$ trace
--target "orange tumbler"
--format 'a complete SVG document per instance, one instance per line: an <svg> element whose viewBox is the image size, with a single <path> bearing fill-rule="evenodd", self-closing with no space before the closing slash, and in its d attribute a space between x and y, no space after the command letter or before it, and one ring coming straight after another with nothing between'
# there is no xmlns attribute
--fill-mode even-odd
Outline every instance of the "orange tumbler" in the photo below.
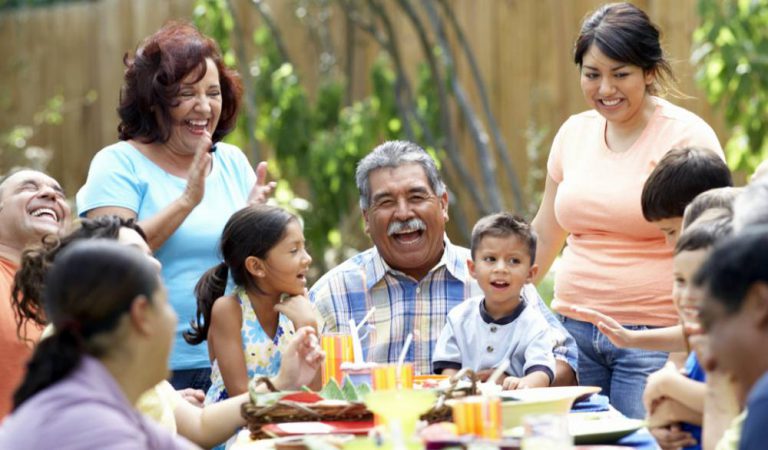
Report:
<svg viewBox="0 0 768 450"><path fill-rule="evenodd" d="M397 364L382 364L373 368L372 373L373 390L409 389L413 389L414 383L414 368L413 363L404 363L400 374L397 373Z"/></svg>
<svg viewBox="0 0 768 450"><path fill-rule="evenodd" d="M473 396L458 400L452 404L453 418L459 435L469 434L488 439L499 439L501 435L501 400L497 397Z"/></svg>
<svg viewBox="0 0 768 450"><path fill-rule="evenodd" d="M322 382L324 387L332 377L341 386L343 379L343 374L340 366L344 362L354 362L352 335L341 333L327 333L322 335L321 340L321 345L326 357L323 365Z"/></svg>

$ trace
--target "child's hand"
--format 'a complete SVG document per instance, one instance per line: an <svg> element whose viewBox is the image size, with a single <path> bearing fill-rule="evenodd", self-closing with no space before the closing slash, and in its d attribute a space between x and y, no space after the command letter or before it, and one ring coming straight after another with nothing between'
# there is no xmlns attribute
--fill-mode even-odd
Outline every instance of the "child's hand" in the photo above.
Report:
<svg viewBox="0 0 768 450"><path fill-rule="evenodd" d="M662 450L677 450L683 447L697 444L692 435L688 432L681 431L679 424L674 424L666 427L658 427L650 428L650 432L654 437Z"/></svg>
<svg viewBox="0 0 768 450"><path fill-rule="evenodd" d="M274 309L278 312L285 315L288 319L292 321L296 329L306 326L310 326L317 330L317 322L313 307L307 296L306 288L303 295L288 296L282 300L279 304L275 305Z"/></svg>
<svg viewBox="0 0 768 450"><path fill-rule="evenodd" d="M508 376L504 378L502 382L502 386L503 390L513 390L517 389L520 383L521 379L517 377L512 376Z"/></svg>
<svg viewBox="0 0 768 450"><path fill-rule="evenodd" d="M182 398L186 401L194 406L198 407L202 407L205 399L205 394L202 390L189 388L185 388L177 391Z"/></svg>
<svg viewBox="0 0 768 450"><path fill-rule="evenodd" d="M325 358L325 354L320 347L316 330L310 327L302 327L297 330L294 336L282 354L281 365L278 374L273 383L280 390L292 390L297 389L304 385L308 385L313 381Z"/></svg>
<svg viewBox="0 0 768 450"><path fill-rule="evenodd" d="M679 377L683 376L675 367L673 363L668 362L663 368L655 372L648 377L645 389L643 395L643 403L646 410L649 414L653 414L657 401L668 395L668 388L673 377Z"/></svg>
<svg viewBox="0 0 768 450"><path fill-rule="evenodd" d="M573 317L574 319L591 323L597 327L615 346L622 348L632 347L634 343L634 339L633 332L624 328L622 325L612 318L593 309L577 306L570 306L562 305L557 308L559 313Z"/></svg>
<svg viewBox="0 0 768 450"><path fill-rule="evenodd" d="M486 382L487 380L493 372L495 370L492 368L488 369L482 369L475 372L476 376L477 376L479 381L482 382ZM502 380L497 380L497 384L501 384Z"/></svg>

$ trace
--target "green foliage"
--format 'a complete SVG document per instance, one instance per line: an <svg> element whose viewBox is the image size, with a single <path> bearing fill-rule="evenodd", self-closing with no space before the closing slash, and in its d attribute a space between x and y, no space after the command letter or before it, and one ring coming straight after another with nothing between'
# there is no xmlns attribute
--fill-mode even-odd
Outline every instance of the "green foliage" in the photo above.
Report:
<svg viewBox="0 0 768 450"><path fill-rule="evenodd" d="M768 0L699 0L700 26L694 33L695 48L692 59L698 64L697 79L706 92L708 101L723 108L727 124L732 127L733 135L726 145L726 151L731 169L753 171L757 164L768 156L768 123L765 119L768 115Z"/></svg>
<svg viewBox="0 0 768 450"><path fill-rule="evenodd" d="M0 166L5 168L23 166L39 170L45 170L52 157L52 153L50 149L43 148L29 144L41 127L47 125L58 126L62 124L65 110L68 106L62 94L58 94L47 100L43 109L35 113L32 120L32 124L22 124L16 125L7 130L0 130ZM95 92L88 92L82 102L86 104L92 103L96 98Z"/></svg>
<svg viewBox="0 0 768 450"><path fill-rule="evenodd" d="M274 160L270 161L270 172L280 179L276 196L278 203L302 214L305 224L305 234L317 264L323 272L324 256L328 248L339 250L344 244L340 227L357 203L357 190L354 177L357 162L383 139L404 138L403 125L399 117L395 97L395 76L387 58L378 59L371 69L372 95L348 105L344 104L345 81L325 76L312 100L294 68L278 50L274 37L268 28L263 27L254 32L253 39L260 52L249 64L251 77L245 76L243 80L251 80L251 91L258 111L253 124L255 139L273 149ZM199 0L195 11L196 23L201 30L216 40L227 54L231 54L232 20L224 0ZM420 112L435 136L439 136L435 88L429 77L429 71L422 67L419 71L419 87L415 94ZM226 140L240 146L249 141L242 113L238 127ZM295 197L292 190L308 193L308 204ZM415 130L417 138L423 135L423 130Z"/></svg>
<svg viewBox="0 0 768 450"><path fill-rule="evenodd" d="M193 14L195 24L205 35L214 37L222 50L225 64L229 67L234 67L236 59L230 41L230 36L234 28L234 24L233 19L227 5L227 0L199 0L196 5Z"/></svg>

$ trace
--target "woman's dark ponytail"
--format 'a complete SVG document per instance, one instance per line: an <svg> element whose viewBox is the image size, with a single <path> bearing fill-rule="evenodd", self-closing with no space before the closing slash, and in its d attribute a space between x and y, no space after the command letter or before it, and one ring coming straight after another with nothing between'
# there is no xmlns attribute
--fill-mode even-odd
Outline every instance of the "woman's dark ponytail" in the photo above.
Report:
<svg viewBox="0 0 768 450"><path fill-rule="evenodd" d="M217 299L224 295L227 286L228 270L228 266L223 262L205 272L195 287L195 294L197 301L196 319L191 322L191 330L185 331L183 335L186 342L193 345L197 345L205 341L207 337L210 324L213 305Z"/></svg>
<svg viewBox="0 0 768 450"><path fill-rule="evenodd" d="M25 401L69 375L78 365L84 352L83 340L76 327L66 325L62 330L57 330L53 335L42 340L37 346L30 360L27 364L27 373L22 383L13 394L13 404L14 410L20 407Z"/></svg>

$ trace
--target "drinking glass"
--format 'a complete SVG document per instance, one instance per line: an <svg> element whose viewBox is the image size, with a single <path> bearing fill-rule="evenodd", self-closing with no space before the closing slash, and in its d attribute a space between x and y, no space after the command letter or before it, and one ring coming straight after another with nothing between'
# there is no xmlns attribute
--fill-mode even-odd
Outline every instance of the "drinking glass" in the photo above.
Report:
<svg viewBox="0 0 768 450"><path fill-rule="evenodd" d="M352 335L345 333L326 333L321 336L321 345L326 357L323 365L322 378L323 387L333 377L341 387L343 379L341 367L342 362L354 362Z"/></svg>

